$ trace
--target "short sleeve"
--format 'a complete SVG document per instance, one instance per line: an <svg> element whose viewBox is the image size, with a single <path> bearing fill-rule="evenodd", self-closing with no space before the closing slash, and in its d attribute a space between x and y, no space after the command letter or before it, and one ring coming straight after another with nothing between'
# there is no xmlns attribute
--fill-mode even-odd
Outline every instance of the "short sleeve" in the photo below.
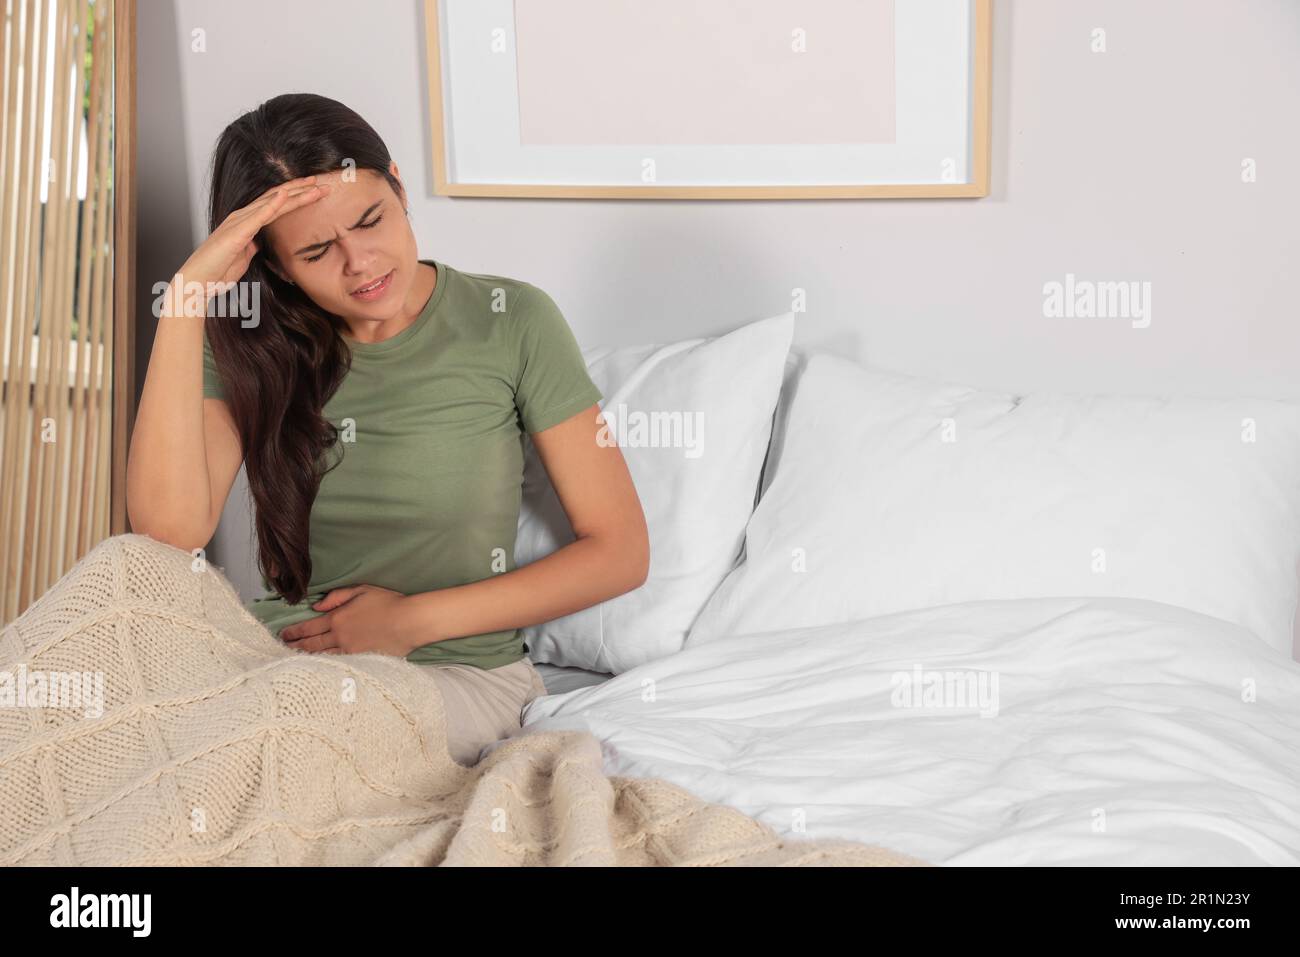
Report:
<svg viewBox="0 0 1300 957"><path fill-rule="evenodd" d="M524 430L530 434L542 431L567 419L600 401L604 397L591 378L577 341L561 311L548 294L536 286L523 284L509 316L511 331L518 348L516 383L516 404Z"/></svg>
<svg viewBox="0 0 1300 957"><path fill-rule="evenodd" d="M203 340L203 397L226 399L220 376L217 370L208 340L205 333Z"/></svg>

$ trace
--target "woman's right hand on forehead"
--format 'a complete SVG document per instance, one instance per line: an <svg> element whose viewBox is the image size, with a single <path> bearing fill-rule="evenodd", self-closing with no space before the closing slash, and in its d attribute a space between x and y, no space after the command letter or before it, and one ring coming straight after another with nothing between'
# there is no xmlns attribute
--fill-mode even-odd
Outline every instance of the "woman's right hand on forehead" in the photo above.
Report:
<svg viewBox="0 0 1300 957"><path fill-rule="evenodd" d="M318 176L312 175L288 181L268 190L247 206L232 211L187 260L181 271L185 282L235 282L245 274L252 259L258 251L256 236L266 226L282 215L316 200L333 188L327 182L318 182Z"/></svg>

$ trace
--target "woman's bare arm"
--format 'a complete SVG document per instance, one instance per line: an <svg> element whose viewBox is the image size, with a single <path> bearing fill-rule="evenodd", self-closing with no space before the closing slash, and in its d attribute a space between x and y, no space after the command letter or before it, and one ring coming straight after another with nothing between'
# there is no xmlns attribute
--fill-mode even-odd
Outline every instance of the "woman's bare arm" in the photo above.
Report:
<svg viewBox="0 0 1300 957"><path fill-rule="evenodd" d="M133 530L187 551L208 545L242 460L241 444L228 406L223 400L203 397L203 319L197 316L173 315L166 309L158 323L130 447L127 474L127 507ZM172 293L183 271L173 281Z"/></svg>

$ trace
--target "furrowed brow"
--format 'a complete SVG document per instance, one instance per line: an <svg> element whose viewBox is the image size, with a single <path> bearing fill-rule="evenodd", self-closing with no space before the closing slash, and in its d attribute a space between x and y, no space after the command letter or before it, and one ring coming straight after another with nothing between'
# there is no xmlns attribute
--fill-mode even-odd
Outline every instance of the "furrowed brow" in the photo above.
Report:
<svg viewBox="0 0 1300 957"><path fill-rule="evenodd" d="M361 214L356 222L351 226L347 228L352 231L357 228L368 218L370 214L382 204L384 200L380 200L370 206ZM292 254L296 256L319 249L324 248L331 244L335 240L329 240L301 247Z"/></svg>

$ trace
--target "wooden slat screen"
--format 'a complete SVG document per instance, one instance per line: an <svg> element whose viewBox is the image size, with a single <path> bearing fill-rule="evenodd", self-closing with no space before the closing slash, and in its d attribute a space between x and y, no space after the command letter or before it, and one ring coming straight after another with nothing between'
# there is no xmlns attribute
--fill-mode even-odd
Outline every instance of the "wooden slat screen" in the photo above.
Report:
<svg viewBox="0 0 1300 957"><path fill-rule="evenodd" d="M108 533L113 362L113 52L112 0L8 0L5 8L0 131L3 184L0 194L0 309L3 313L0 409L0 623L12 620Z"/></svg>

